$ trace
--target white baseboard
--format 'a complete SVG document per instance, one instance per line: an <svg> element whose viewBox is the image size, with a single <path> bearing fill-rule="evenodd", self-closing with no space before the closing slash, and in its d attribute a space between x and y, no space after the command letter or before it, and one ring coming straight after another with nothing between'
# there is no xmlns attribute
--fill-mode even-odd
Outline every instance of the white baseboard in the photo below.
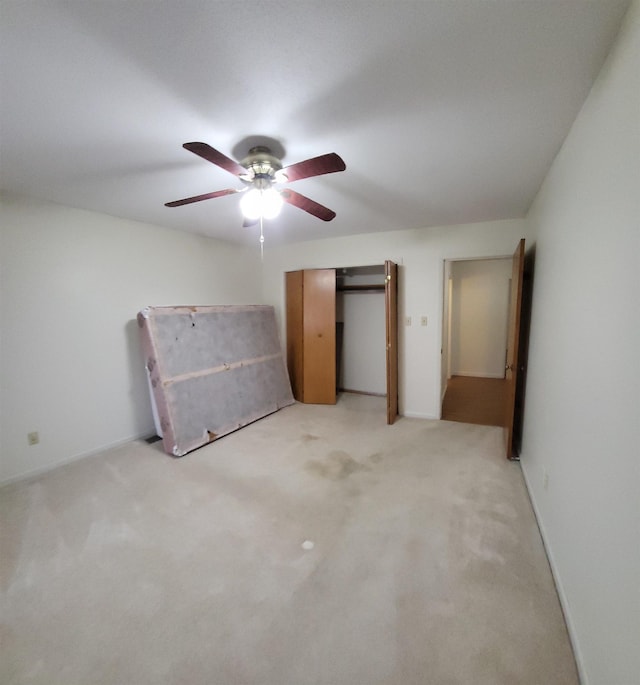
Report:
<svg viewBox="0 0 640 685"><path fill-rule="evenodd" d="M452 376L466 377L485 378L489 378L504 379L505 377L504 372L498 373L474 372L452 372Z"/></svg>
<svg viewBox="0 0 640 685"><path fill-rule="evenodd" d="M564 617L577 668L579 680L582 685L588 685L588 679L584 669L584 663L576 631L575 631L569 611L567 598L561 580L553 554L552 550L548 543L548 538L534 497L532 493L526 471L521 459L520 463L525 484L541 536L552 574L561 607Z"/></svg>
<svg viewBox="0 0 640 685"><path fill-rule="evenodd" d="M353 389L347 388L341 388L343 387L337 389L340 392L369 396L382 397L386 397L386 392L379 392L360 390Z"/></svg>
<svg viewBox="0 0 640 685"><path fill-rule="evenodd" d="M440 418L434 415L415 412L407 411L403 411L401 415L402 416L409 418L427 419L432 420L437 420Z"/></svg>
<svg viewBox="0 0 640 685"><path fill-rule="evenodd" d="M143 439L150 437L150 433L146 433L119 440L91 450L74 455L44 466L33 469L27 471L10 477L0 481L0 487L39 476L58 468L89 457L95 456L108 450L116 448L133 441Z"/></svg>

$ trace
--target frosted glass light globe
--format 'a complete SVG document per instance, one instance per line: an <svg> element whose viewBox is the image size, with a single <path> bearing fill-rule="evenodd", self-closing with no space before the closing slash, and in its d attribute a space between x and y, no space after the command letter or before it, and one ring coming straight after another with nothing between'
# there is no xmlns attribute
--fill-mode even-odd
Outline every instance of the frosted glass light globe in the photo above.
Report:
<svg viewBox="0 0 640 685"><path fill-rule="evenodd" d="M261 191L255 188L246 192L241 199L240 204L241 211L246 218L250 220L256 220L260 218L261 214Z"/></svg>
<svg viewBox="0 0 640 685"><path fill-rule="evenodd" d="M271 188L264 190L253 188L245 193L240 202L241 211L246 218L250 220L258 220L261 216L265 219L272 219L278 216L283 204L282 196L275 189Z"/></svg>
<svg viewBox="0 0 640 685"><path fill-rule="evenodd" d="M272 219L278 216L283 204L283 200L279 192L272 188L270 188L262 192L262 216L266 219Z"/></svg>

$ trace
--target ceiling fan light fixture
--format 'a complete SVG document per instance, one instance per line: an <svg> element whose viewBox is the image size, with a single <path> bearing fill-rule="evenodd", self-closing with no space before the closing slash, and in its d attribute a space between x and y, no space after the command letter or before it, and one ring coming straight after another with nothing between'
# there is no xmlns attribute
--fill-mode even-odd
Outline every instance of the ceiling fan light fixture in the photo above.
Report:
<svg viewBox="0 0 640 685"><path fill-rule="evenodd" d="M274 176L274 182L277 183L281 183L283 184L288 182L288 177L286 173L283 169L280 169L275 171Z"/></svg>
<svg viewBox="0 0 640 685"><path fill-rule="evenodd" d="M264 219L272 219L278 216L282 207L283 200L279 192L272 188L268 188L264 190L253 188L245 193L240 202L241 211L246 219L251 220L256 220L261 217Z"/></svg>
<svg viewBox="0 0 640 685"><path fill-rule="evenodd" d="M336 217L335 212L307 197L290 189L275 190L272 185L288 183L304 179L346 170L345 162L335 153L328 153L283 167L280 159L266 146L255 146L250 149L248 155L239 163L203 142L187 142L182 145L187 150L232 174L245 184L245 188L239 189L229 188L165 203L166 207L177 207L201 201L238 193L242 193L241 210L246 220L244 225L250 225L262 219L273 219L278 215L284 202L324 221L330 221Z"/></svg>

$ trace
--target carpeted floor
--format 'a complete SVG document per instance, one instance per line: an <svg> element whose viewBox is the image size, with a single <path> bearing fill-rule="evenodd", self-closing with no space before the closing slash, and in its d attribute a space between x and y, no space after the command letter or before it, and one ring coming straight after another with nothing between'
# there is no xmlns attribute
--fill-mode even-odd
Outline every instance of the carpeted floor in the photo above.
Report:
<svg viewBox="0 0 640 685"><path fill-rule="evenodd" d="M503 460L501 428L402 418L392 427L385 426L384 398L343 394L335 407L296 404L178 460L162 454L160 443L135 442L2 489L2 632L0 683L11 685L577 685L575 665L552 579L518 464Z"/></svg>
<svg viewBox="0 0 640 685"><path fill-rule="evenodd" d="M505 420L506 381L502 379L460 376L454 376L448 380L445 396L442 407L442 419L480 425L497 426L504 426Z"/></svg>

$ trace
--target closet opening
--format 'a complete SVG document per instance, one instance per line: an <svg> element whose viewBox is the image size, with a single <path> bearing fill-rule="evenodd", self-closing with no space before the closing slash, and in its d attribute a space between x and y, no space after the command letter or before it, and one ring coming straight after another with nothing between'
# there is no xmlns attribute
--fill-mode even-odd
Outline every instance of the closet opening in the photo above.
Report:
<svg viewBox="0 0 640 685"><path fill-rule="evenodd" d="M384 265L336 268L336 391L370 395L385 397L387 393L386 381L385 306L385 272Z"/></svg>
<svg viewBox="0 0 640 685"><path fill-rule="evenodd" d="M339 392L351 392L386 397L387 423L393 424L398 413L397 290L397 264L387 261L380 265L301 270L286 273L287 351L287 364L295 399L303 403L335 404Z"/></svg>

